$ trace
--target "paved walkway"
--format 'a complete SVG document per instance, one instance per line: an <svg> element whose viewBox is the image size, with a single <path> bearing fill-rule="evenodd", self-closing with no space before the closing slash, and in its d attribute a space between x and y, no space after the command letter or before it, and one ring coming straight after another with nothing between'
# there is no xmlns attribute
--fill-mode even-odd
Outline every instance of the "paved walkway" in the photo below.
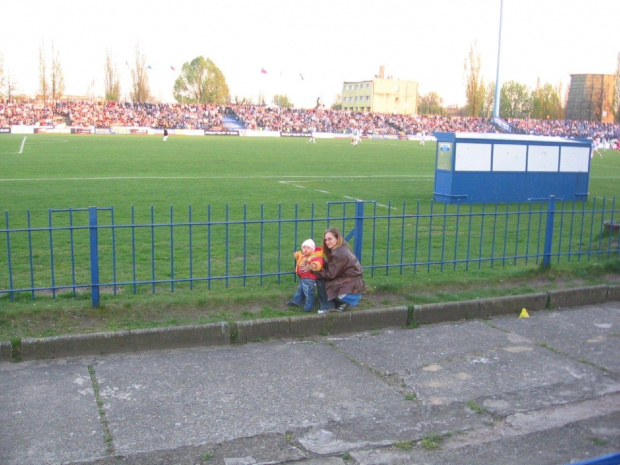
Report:
<svg viewBox="0 0 620 465"><path fill-rule="evenodd" d="M0 364L0 465L76 463L85 464L218 464L235 465L297 463L305 465L433 464L560 465L620 452L620 302L614 301L572 309L532 312L529 318L498 316L487 319L425 325L415 329L396 328L328 337L273 341L235 345Z"/></svg>

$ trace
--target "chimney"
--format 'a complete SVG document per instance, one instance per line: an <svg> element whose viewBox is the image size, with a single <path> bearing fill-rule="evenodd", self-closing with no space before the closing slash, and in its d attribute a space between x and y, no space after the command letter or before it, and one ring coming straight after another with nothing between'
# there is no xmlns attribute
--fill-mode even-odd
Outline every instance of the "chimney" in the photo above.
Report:
<svg viewBox="0 0 620 465"><path fill-rule="evenodd" d="M380 79L384 79L384 74L385 68L382 64L380 67L379 73L379 77Z"/></svg>

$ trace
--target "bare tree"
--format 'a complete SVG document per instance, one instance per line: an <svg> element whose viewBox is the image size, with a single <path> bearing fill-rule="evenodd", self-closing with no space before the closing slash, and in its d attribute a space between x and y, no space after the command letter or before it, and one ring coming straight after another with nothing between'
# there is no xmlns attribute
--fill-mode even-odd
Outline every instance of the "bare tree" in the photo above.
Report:
<svg viewBox="0 0 620 465"><path fill-rule="evenodd" d="M494 108L495 94L495 83L491 83L486 86L483 107L483 116L488 119L492 116Z"/></svg>
<svg viewBox="0 0 620 465"><path fill-rule="evenodd" d="M118 102L121 96L120 81L119 74L117 66L113 64L110 50L108 50L106 56L106 60L104 68L105 72L105 99L108 101L113 101Z"/></svg>
<svg viewBox="0 0 620 465"><path fill-rule="evenodd" d="M149 83L148 74L148 70L145 56L141 53L139 45L137 43L135 50L135 68L131 69L132 79L132 83L131 100L134 102L147 102L152 100Z"/></svg>
<svg viewBox="0 0 620 465"><path fill-rule="evenodd" d="M50 80L51 84L51 96L53 100L58 100L63 96L65 88L64 80L64 76L62 71L60 59L59 54L55 49L52 43L52 64Z"/></svg>
<svg viewBox="0 0 620 465"><path fill-rule="evenodd" d="M617 59L617 66L615 82L614 95L614 101L613 106L615 118L615 122L620 122L620 52Z"/></svg>
<svg viewBox="0 0 620 465"><path fill-rule="evenodd" d="M40 97L44 100L48 100L49 94L49 84L47 78L47 66L45 56L44 45L42 44L39 48L39 91Z"/></svg>
<svg viewBox="0 0 620 465"><path fill-rule="evenodd" d="M12 102L13 95L17 90L17 85L15 81L14 81L11 76L8 72L6 79L6 97L8 102Z"/></svg>
<svg viewBox="0 0 620 465"><path fill-rule="evenodd" d="M482 111L485 97L484 84L480 73L481 67L481 59L479 54L476 50L476 42L471 46L468 59L465 60L464 68L466 75L465 79L466 87L466 92L467 112L469 116L480 116Z"/></svg>
<svg viewBox="0 0 620 465"><path fill-rule="evenodd" d="M0 97L4 96L3 90L5 85L5 76L3 58L3 56L0 52Z"/></svg>

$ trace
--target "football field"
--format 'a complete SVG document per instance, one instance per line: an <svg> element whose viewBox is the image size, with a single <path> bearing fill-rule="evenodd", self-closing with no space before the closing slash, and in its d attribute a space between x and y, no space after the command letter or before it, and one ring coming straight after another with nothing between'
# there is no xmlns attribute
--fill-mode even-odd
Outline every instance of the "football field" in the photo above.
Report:
<svg viewBox="0 0 620 465"><path fill-rule="evenodd" d="M35 218L51 209L98 207L114 207L119 214L133 206L138 211L152 207L159 211L172 207L180 209L228 205L234 210L245 204L251 212L262 204L269 208L279 204L303 206L360 199L376 201L381 209L389 204L431 203L433 195L435 160L435 143L422 146L416 141L365 140L356 148L346 139L319 139L316 144L308 144L306 138L170 137L165 143L157 136L37 135L12 135L0 136L0 207L13 215L29 210ZM605 151L602 159L597 156L591 160L590 197L614 197L620 193L620 151Z"/></svg>
<svg viewBox="0 0 620 465"><path fill-rule="evenodd" d="M119 214L133 206L138 211L152 207L159 211L172 207L184 210L190 205L199 209L207 205L216 207L228 204L234 210L245 204L249 210L255 210L262 204L269 208L281 203L284 207L297 203L301 206L359 199L375 201L386 208L388 203L430 202L433 191L435 143L420 146L418 142L365 140L356 148L346 139L335 140L319 139L316 144L309 144L305 138L183 137L171 137L165 142L154 136L125 136L7 135L0 137L0 157L2 163L0 178L1 207L13 215L29 210L35 218L51 209L98 207L114 207Z"/></svg>

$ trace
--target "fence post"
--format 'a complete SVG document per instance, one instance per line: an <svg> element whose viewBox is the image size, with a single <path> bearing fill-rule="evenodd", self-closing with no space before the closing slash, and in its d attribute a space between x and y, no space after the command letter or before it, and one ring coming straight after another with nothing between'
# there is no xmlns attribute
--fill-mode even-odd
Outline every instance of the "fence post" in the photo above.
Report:
<svg viewBox="0 0 620 465"><path fill-rule="evenodd" d="M356 204L355 232L354 252L361 265L362 258L363 242L363 234L364 212L364 201L357 201Z"/></svg>
<svg viewBox="0 0 620 465"><path fill-rule="evenodd" d="M99 272L98 249L98 230L97 207L89 207L89 221L90 243L90 255L91 277L91 299L92 307L98 307L100 302L99 287Z"/></svg>
<svg viewBox="0 0 620 465"><path fill-rule="evenodd" d="M554 215L555 217L555 198L552 194L549 198L548 202L547 219L546 224L545 239L543 257L543 261L542 265L546 268L550 267L551 261L551 257L553 241Z"/></svg>

